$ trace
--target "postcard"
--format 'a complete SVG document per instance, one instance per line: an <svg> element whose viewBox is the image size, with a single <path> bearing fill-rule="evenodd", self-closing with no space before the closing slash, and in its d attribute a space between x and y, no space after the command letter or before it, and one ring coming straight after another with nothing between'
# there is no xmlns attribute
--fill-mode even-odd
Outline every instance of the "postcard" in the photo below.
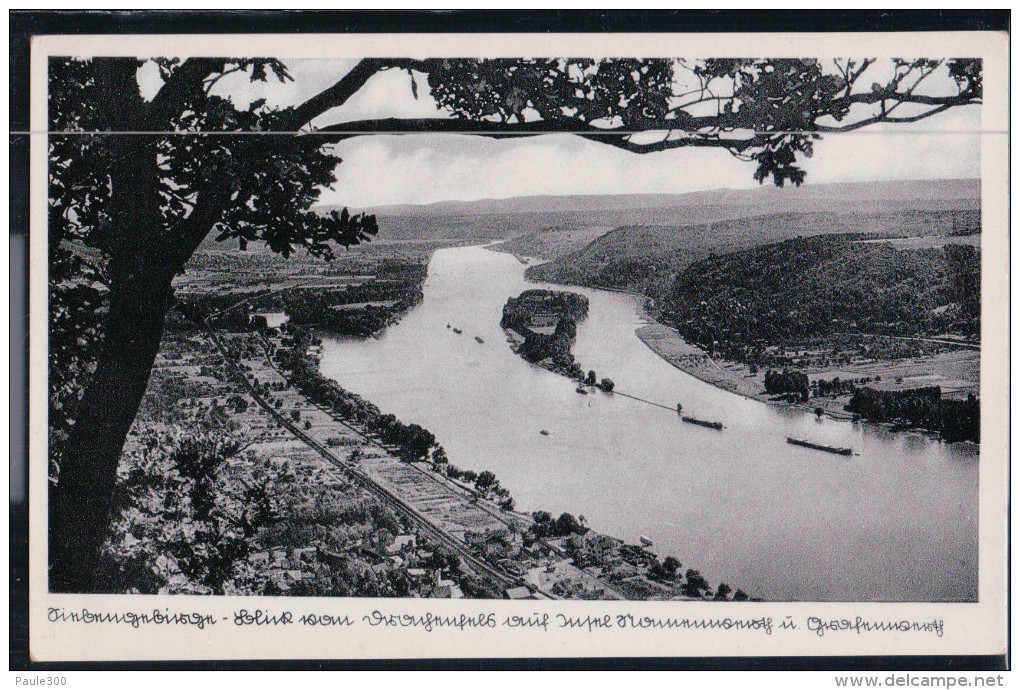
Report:
<svg viewBox="0 0 1020 690"><path fill-rule="evenodd" d="M30 651L36 661L1002 654L1006 644L1008 394L1007 35L989 32L867 34L397 34L36 36L31 50Z"/></svg>

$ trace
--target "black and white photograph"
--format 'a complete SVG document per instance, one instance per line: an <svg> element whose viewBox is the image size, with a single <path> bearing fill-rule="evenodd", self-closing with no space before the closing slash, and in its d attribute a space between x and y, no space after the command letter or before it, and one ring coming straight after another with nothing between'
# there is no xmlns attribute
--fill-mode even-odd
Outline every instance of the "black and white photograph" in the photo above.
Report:
<svg viewBox="0 0 1020 690"><path fill-rule="evenodd" d="M663 620L718 617L753 625L767 604L988 604L983 557L1001 571L1006 554L986 552L980 515L1004 548L1003 496L985 505L984 481L1004 488L1006 427L1003 377L987 390L989 357L1005 372L1005 326L988 333L987 275L1009 261L982 253L1006 246L1003 216L989 225L984 154L989 144L986 60L937 40L882 38L835 57L812 42L800 51L726 40L698 55L633 44L631 52L503 46L475 53L441 39L341 57L206 39L204 52L163 37L152 48L83 52L46 45L44 139L46 215L39 228L47 256L33 258L33 286L44 285L45 406L44 457L31 457L32 471L45 476L43 519L44 593L60 595L172 596L190 610L223 601L447 600L588 612L584 606L627 603ZM871 635L943 637L940 615L864 616ZM49 624L81 623L81 597L47 608Z"/></svg>

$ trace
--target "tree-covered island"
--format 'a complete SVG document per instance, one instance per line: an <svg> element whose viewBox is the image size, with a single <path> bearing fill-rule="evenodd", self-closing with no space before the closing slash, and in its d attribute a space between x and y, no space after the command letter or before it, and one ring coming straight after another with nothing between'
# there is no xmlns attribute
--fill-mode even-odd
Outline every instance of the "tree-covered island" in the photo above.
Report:
<svg viewBox="0 0 1020 690"><path fill-rule="evenodd" d="M513 350L530 362L588 385L597 386L608 392L614 389L614 381L604 377L600 382L592 369L586 375L581 365L575 361L571 348L576 337L577 325L587 317L589 303L586 296L571 292L534 289L522 292L518 297L509 299L502 310L501 327L506 331Z"/></svg>

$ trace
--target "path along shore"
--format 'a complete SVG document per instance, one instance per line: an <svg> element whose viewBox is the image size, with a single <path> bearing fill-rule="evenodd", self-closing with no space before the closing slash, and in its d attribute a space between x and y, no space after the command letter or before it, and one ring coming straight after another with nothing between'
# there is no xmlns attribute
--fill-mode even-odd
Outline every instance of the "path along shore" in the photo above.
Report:
<svg viewBox="0 0 1020 690"><path fill-rule="evenodd" d="M821 407L826 415L835 419L848 420L853 418L852 414L842 409L846 401L841 398L814 398L808 403L792 403L776 400L764 392L761 377L750 373L746 366L731 362L721 362L710 357L706 351L686 341L673 329L658 323L650 323L636 329L635 334L654 352L673 366L698 379L723 390L765 403L798 408L811 413L816 408Z"/></svg>

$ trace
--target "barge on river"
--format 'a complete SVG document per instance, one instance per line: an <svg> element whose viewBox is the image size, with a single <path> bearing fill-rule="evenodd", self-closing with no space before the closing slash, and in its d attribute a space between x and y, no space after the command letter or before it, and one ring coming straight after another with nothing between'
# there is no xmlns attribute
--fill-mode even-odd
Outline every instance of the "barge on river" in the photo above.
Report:
<svg viewBox="0 0 1020 690"><path fill-rule="evenodd" d="M720 422L715 422L703 420L687 416L681 416L681 420L686 423L693 424L717 430L722 430L724 425Z"/></svg>
<svg viewBox="0 0 1020 690"><path fill-rule="evenodd" d="M849 456L853 454L852 448L828 446L811 442L803 439L788 437L786 442L789 444L808 448L845 456Z"/></svg>

